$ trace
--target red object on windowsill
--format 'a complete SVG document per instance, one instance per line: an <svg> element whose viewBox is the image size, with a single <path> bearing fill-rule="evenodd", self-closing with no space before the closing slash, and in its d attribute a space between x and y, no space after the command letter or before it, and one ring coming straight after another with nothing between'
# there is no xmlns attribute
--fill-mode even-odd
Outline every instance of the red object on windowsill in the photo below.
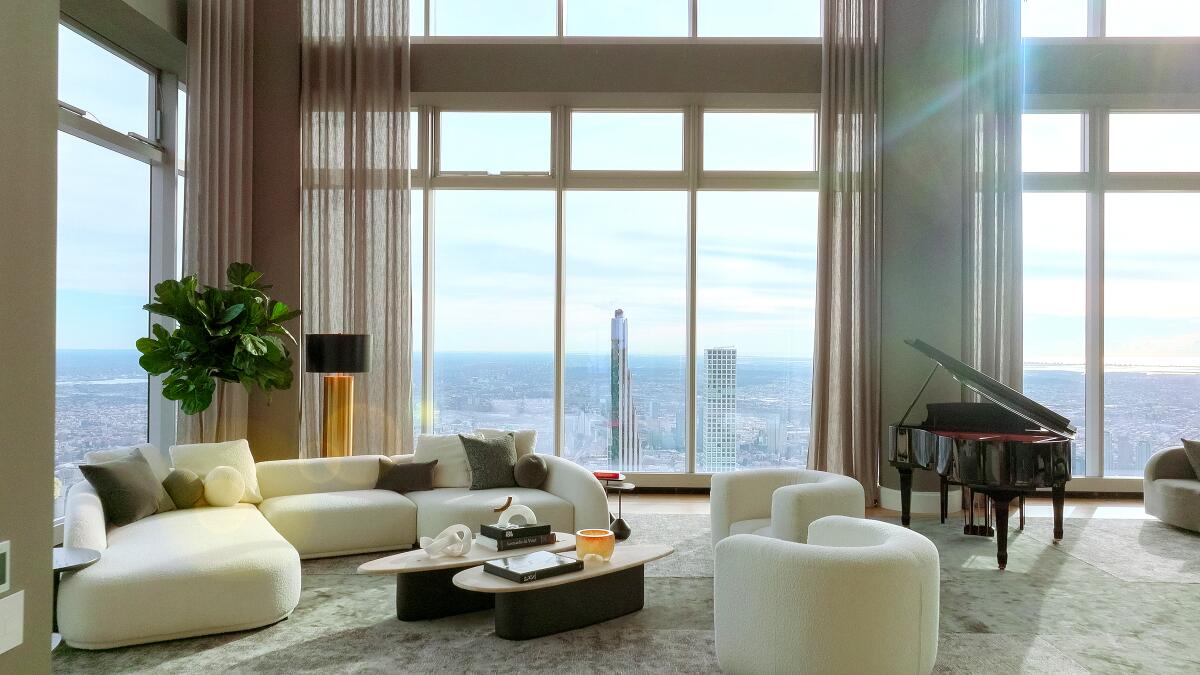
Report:
<svg viewBox="0 0 1200 675"><path fill-rule="evenodd" d="M604 471L593 471L595 477L600 480L624 480L624 475L618 472Z"/></svg>

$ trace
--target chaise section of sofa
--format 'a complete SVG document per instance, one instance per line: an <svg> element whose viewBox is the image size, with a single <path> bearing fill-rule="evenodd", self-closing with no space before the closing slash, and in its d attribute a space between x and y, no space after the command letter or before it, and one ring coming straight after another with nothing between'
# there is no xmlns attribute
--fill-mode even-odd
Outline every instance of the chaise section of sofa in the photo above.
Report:
<svg viewBox="0 0 1200 675"><path fill-rule="evenodd" d="M92 486L85 481L73 486L68 496L64 545L100 549L102 558L90 567L64 575L57 603L59 627L66 643L81 649L101 649L260 627L286 618L298 604L301 589L299 556L294 548L272 527L253 505L243 504L225 508L197 508L157 514L106 532L102 507Z"/></svg>
<svg viewBox="0 0 1200 675"><path fill-rule="evenodd" d="M374 489L379 473L379 456L354 456L350 457L267 461L256 464L257 477L264 499L258 508L268 521L305 559L412 548L417 540L417 505L407 496L390 491ZM393 461L410 461L411 456L396 456Z"/></svg>

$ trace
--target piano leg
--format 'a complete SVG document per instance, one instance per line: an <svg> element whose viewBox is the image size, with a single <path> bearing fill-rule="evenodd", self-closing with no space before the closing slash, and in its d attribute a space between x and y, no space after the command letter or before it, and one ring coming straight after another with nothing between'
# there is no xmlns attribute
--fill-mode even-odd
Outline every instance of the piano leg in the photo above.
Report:
<svg viewBox="0 0 1200 675"><path fill-rule="evenodd" d="M943 525L946 521L948 513L948 483L945 477L941 475L940 480L940 521Z"/></svg>
<svg viewBox="0 0 1200 675"><path fill-rule="evenodd" d="M1063 518L1065 498L1065 485L1055 485L1052 489L1052 498L1054 525L1053 538L1060 541L1063 537Z"/></svg>
<svg viewBox="0 0 1200 675"><path fill-rule="evenodd" d="M1004 570L1007 564L1007 541L1009 512L1013 495L1001 493L992 495L996 521L997 558L999 569Z"/></svg>
<svg viewBox="0 0 1200 675"><path fill-rule="evenodd" d="M1025 495L1020 495L1018 499L1019 501L1019 529L1023 532L1025 525Z"/></svg>
<svg viewBox="0 0 1200 675"><path fill-rule="evenodd" d="M902 524L905 528L910 526L911 504L912 480L912 468L897 468L900 476L901 496L901 503L902 509L901 516Z"/></svg>

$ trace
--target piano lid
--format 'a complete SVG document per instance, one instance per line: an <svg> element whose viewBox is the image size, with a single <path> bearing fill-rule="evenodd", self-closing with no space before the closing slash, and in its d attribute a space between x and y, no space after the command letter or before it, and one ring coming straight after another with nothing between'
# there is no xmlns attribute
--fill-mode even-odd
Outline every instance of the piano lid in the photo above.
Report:
<svg viewBox="0 0 1200 675"><path fill-rule="evenodd" d="M1068 419L966 364L918 339L904 341L932 359L948 371L959 382L987 399L1020 416L1041 428L1073 439L1077 431Z"/></svg>

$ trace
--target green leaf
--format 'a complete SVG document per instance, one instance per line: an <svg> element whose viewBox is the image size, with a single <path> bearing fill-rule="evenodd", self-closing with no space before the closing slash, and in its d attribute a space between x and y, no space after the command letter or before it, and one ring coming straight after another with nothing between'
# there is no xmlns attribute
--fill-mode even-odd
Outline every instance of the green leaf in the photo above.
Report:
<svg viewBox="0 0 1200 675"><path fill-rule="evenodd" d="M220 318L218 322L224 324L229 322L241 315L245 308L245 304L238 303L228 307L226 309Z"/></svg>
<svg viewBox="0 0 1200 675"><path fill-rule="evenodd" d="M240 262L233 262L228 266L226 276L227 280L231 285L240 286L249 286L250 284L246 283L247 277L254 272L251 264Z"/></svg>
<svg viewBox="0 0 1200 675"><path fill-rule="evenodd" d="M240 339L242 345L246 351L255 356L264 356L267 352L267 347L265 341L260 337L253 335L243 334Z"/></svg>

